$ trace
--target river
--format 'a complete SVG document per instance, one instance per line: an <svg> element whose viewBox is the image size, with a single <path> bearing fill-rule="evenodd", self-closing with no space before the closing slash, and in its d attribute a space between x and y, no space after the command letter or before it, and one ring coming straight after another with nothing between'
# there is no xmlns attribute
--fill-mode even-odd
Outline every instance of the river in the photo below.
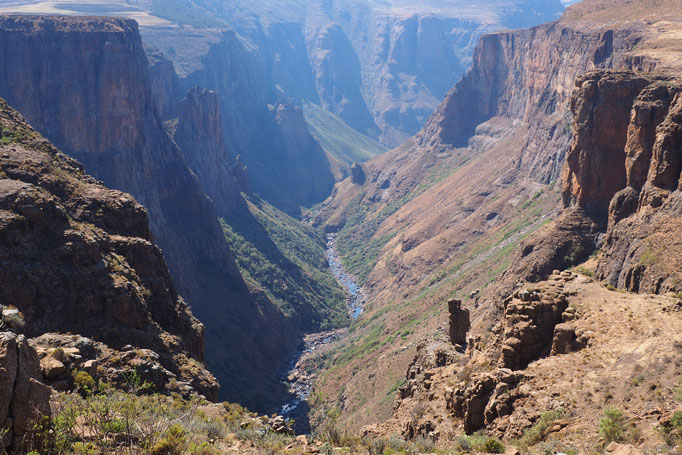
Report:
<svg viewBox="0 0 682 455"><path fill-rule="evenodd" d="M298 435L311 432L308 417L309 408L308 400L317 375L312 372L312 360L330 348L331 343L347 334L347 329L338 329L332 331L310 334L305 337L301 349L293 354L286 368L280 376L281 380L287 383L292 399L280 408L280 414L284 417L295 421L294 429ZM336 248L337 234L328 234L326 254L330 270L340 284L348 292L347 303L349 314L354 321L362 314L366 300L364 292L352 276L344 269Z"/></svg>

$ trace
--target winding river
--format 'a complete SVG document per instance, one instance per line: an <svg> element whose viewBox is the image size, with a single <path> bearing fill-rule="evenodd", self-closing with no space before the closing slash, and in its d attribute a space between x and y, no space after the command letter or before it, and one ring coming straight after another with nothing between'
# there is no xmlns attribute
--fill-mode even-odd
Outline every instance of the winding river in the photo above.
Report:
<svg viewBox="0 0 682 455"><path fill-rule="evenodd" d="M309 406L308 401L316 376L310 370L310 360L328 348L332 342L346 335L348 329L338 329L332 331L310 334L305 337L302 348L293 354L286 368L280 376L280 380L287 383L292 399L281 407L279 414L295 421L294 429L297 434L310 433L310 425L308 419ZM366 300L365 294L352 276L344 269L336 248L337 234L328 234L326 254L330 270L348 294L347 301L349 314L355 321L362 313Z"/></svg>

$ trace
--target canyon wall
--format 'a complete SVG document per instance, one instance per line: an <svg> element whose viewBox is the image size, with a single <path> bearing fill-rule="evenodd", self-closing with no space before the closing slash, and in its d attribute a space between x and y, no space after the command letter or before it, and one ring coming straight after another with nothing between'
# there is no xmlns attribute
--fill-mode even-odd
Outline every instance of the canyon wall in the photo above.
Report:
<svg viewBox="0 0 682 455"><path fill-rule="evenodd" d="M565 204L569 210L574 206L584 207L591 216L601 220L606 234L598 261L597 276L615 286L634 292L663 293L682 289L678 235L680 211L680 182L682 167L682 127L680 86L672 80L628 73L598 73L587 74L577 79L573 100L575 139L564 169L563 187Z"/></svg>

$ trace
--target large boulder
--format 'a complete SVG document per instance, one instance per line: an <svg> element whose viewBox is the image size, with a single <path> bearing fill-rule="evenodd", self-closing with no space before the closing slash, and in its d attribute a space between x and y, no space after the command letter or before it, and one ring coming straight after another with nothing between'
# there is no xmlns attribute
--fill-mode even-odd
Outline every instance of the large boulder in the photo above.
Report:
<svg viewBox="0 0 682 455"><path fill-rule="evenodd" d="M18 335L11 332L0 332L0 391L0 422L2 429L7 431L2 443L5 449L18 444L32 427L35 421L41 417L50 415L50 399L51 389L40 381L41 373L40 363L36 353L23 335Z"/></svg>

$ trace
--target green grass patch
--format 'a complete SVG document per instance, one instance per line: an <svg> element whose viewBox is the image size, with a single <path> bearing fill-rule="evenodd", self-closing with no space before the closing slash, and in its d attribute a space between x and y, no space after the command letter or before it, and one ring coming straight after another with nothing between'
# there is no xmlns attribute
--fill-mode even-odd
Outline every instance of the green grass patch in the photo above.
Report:
<svg viewBox="0 0 682 455"><path fill-rule="evenodd" d="M385 146L355 130L338 117L318 105L307 102L303 105L304 115L312 133L318 140L325 151L343 163L350 166L355 162L366 161L387 151Z"/></svg>
<svg viewBox="0 0 682 455"><path fill-rule="evenodd" d="M304 328L308 330L327 330L349 325L350 320L346 306L345 293L329 270L325 254L326 242L323 234L309 225L305 225L261 200L248 201L249 214L231 217L229 221L221 220L224 235L234 254L238 265L244 277L259 288L288 315L298 314L304 317Z"/></svg>

